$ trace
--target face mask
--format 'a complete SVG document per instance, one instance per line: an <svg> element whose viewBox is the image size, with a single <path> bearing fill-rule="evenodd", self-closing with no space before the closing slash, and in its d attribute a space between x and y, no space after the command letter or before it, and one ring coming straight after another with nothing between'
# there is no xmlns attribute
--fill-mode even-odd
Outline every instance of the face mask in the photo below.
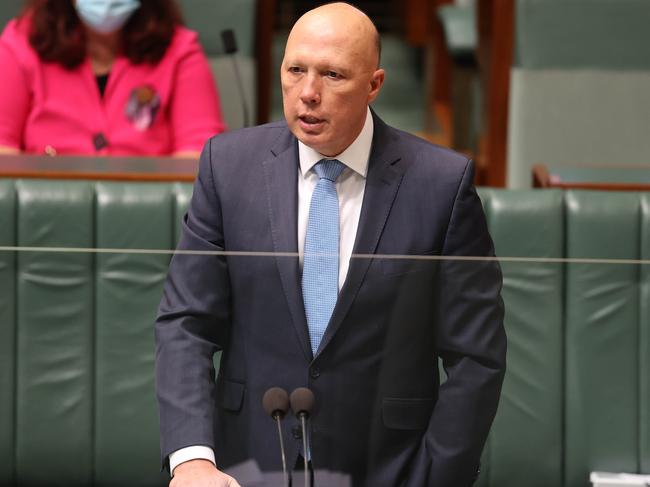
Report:
<svg viewBox="0 0 650 487"><path fill-rule="evenodd" d="M140 6L140 0L76 0L75 5L76 11L83 22L88 26L94 30L101 33L110 33L121 29L130 17Z"/></svg>

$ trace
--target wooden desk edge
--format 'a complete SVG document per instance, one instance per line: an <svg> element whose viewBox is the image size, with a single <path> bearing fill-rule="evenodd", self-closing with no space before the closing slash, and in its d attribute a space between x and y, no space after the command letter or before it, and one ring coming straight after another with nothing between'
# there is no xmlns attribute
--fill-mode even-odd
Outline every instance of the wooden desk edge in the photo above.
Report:
<svg viewBox="0 0 650 487"><path fill-rule="evenodd" d="M650 184L624 183L600 183L592 182L572 183L563 182L559 183L552 183L545 188L557 188L567 190L573 189L588 190L611 191L650 191Z"/></svg>

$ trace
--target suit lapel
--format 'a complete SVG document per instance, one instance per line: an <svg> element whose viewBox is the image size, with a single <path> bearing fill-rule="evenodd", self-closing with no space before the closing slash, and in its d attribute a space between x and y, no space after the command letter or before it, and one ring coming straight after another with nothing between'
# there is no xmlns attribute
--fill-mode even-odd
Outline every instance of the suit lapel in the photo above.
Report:
<svg viewBox="0 0 650 487"><path fill-rule="evenodd" d="M371 152L362 207L353 254L371 254L375 253L380 237L401 183L405 165L400 163L399 144L395 132L388 127L373 113L374 125L373 146ZM344 285L339 294L337 302L328 326L316 354L317 357L331 340L343 321L361 285L372 259L368 258L352 258Z"/></svg>
<svg viewBox="0 0 650 487"><path fill-rule="evenodd" d="M307 324L300 283L299 261L297 255L297 232L298 198L297 194L298 162L297 142L288 129L272 150L273 156L263 162L265 177L271 229L274 251L280 254L293 253L297 256L276 255L276 261L284 291L298 338L306 358L311 361L312 355Z"/></svg>

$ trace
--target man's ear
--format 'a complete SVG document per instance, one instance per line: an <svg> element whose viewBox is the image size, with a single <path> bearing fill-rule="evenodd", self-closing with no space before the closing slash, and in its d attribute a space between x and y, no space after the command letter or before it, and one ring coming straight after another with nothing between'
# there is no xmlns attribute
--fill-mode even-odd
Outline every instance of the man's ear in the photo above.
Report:
<svg viewBox="0 0 650 487"><path fill-rule="evenodd" d="M384 69L378 68L373 74L370 80L370 90L368 96L368 103L371 103L378 95L383 84L385 77L385 73Z"/></svg>

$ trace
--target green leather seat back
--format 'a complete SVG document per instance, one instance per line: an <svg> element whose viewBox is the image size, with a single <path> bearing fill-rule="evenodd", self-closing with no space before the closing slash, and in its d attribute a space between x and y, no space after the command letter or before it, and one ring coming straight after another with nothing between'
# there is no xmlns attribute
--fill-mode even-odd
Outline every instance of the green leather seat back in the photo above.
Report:
<svg viewBox="0 0 650 487"><path fill-rule="evenodd" d="M445 42L451 56L468 55L473 55L478 43L477 34L475 9L474 5L461 6L452 4L438 6L437 16L441 21L445 37Z"/></svg>
<svg viewBox="0 0 650 487"><path fill-rule="evenodd" d="M21 9L25 2L22 0L3 0L0 4L0 30L4 29L6 23L16 16L20 13Z"/></svg>
<svg viewBox="0 0 650 487"><path fill-rule="evenodd" d="M620 70L650 70L650 46L647 21L650 17L650 2L644 0L517 0L515 26L516 32L515 65L528 69L564 69L597 68Z"/></svg>
<svg viewBox="0 0 650 487"><path fill-rule="evenodd" d="M174 221L175 211L171 184L142 184L99 183L96 188L97 194L96 244L98 248L117 249L113 252L97 254L96 273L96 340L95 463L96 485L122 485L163 486L168 483L168 475L160 472L159 453L157 447L159 428L153 373L154 366L153 327L170 256L166 254L120 253L120 249L172 249L174 244Z"/></svg>
<svg viewBox="0 0 650 487"><path fill-rule="evenodd" d="M178 241L181 221L192 192L192 184L2 180L0 186L0 246L108 248L116 252L0 251L0 430L0 485L114 485L165 486L169 478L159 472L158 418L153 385L153 324L170 256L167 252L126 253L119 249L172 249ZM478 487L551 486L587 486L590 469L650 473L650 265L626 264L555 263L506 259L562 257L579 258L650 259L650 194L542 191L480 190L497 253L502 259L508 340L508 367L499 410L483 456Z"/></svg>
<svg viewBox="0 0 650 487"><path fill-rule="evenodd" d="M254 122L257 102L255 46L255 29L257 6L257 0L180 0L187 27L198 32L201 43L209 59L212 72L219 91L223 117L230 129L242 128L244 122L239 90L243 88L246 98L249 123ZM235 33L238 49L237 60L242 82L236 77L232 61L224 52L221 32L226 29L232 29Z"/></svg>
<svg viewBox="0 0 650 487"><path fill-rule="evenodd" d="M599 165L616 166L647 164L650 145L647 129L650 123L650 71L570 70L549 69L537 70L514 68L511 73L508 149L508 186L512 188L529 188L532 184L532 165L540 163L556 167L575 165Z"/></svg>
<svg viewBox="0 0 650 487"><path fill-rule="evenodd" d="M90 483L92 478L92 423L94 364L93 359L93 301L93 255L88 253L35 251L19 253L17 261L17 359L16 382L16 478L19 485L82 485ZM26 247L59 247L86 248L94 246L94 196L91 184L86 182L44 181L18 181L17 244Z"/></svg>
<svg viewBox="0 0 650 487"><path fill-rule="evenodd" d="M542 163L551 166L590 164L618 166L647 164L647 155L650 151L650 139L647 135L647 128L650 124L650 46L650 31L646 27L650 12L650 2L642 0L517 0L515 23L515 59L511 73L510 85L507 183L509 188L529 188L532 183L531 166Z"/></svg>
<svg viewBox="0 0 650 487"><path fill-rule="evenodd" d="M5 461L0 462L0 485L117 485L166 486L169 481L167 473L160 473L158 415L153 382L154 351L153 325L172 248L178 240L180 219L191 197L192 184L78 182L74 181L4 180L0 184L0 245L47 248L17 252L0 251L0 391L0 453ZM116 251L96 253L83 250L97 247ZM58 252L46 247L67 247L76 251ZM144 253L126 253L122 249L145 249ZM149 249L166 251L159 255Z"/></svg>
<svg viewBox="0 0 650 487"><path fill-rule="evenodd" d="M255 24L256 0L180 0L179 3L182 9L186 24L189 28L198 32L203 46L208 56L212 57L224 54L221 32L226 29L232 29L235 33L239 50L243 56L253 57L255 53Z"/></svg>
<svg viewBox="0 0 650 487"><path fill-rule="evenodd" d="M15 253L8 251L0 251L0 456L3 460L0 464L0 485L11 485L13 481L13 463L15 447L14 437L15 398L14 394L15 382L15 351L16 315L15 308L16 288ZM0 180L0 246L16 246L15 192L13 181L5 180Z"/></svg>
<svg viewBox="0 0 650 487"><path fill-rule="evenodd" d="M640 468L642 472L650 473L650 265L646 263L640 270L640 329L639 333L640 339L640 434ZM641 198L641 260L650 261L650 193L644 193Z"/></svg>
<svg viewBox="0 0 650 487"><path fill-rule="evenodd" d="M562 314L563 292L563 264L542 262L510 262L506 260L501 263L504 277L503 297L506 309L505 324L508 340L507 372L498 411L489 440L489 456L486 485L503 487L514 486L561 486L562 476L562 393L563 375L562 364L563 318ZM562 257L564 237L563 212L563 196L561 191L503 191L493 190L485 202L490 230L498 257L549 258Z"/></svg>
<svg viewBox="0 0 650 487"><path fill-rule="evenodd" d="M567 265L566 322L566 381L565 385L566 417L566 486L588 485L588 475L591 470L637 472L639 468L638 454L639 442L639 269L637 265L573 263ZM572 191L567 193L567 232L566 254L567 258L638 259L640 255L639 195L635 193L611 193L605 198L602 193Z"/></svg>
<svg viewBox="0 0 650 487"><path fill-rule="evenodd" d="M387 123L402 130L413 132L421 131L425 128L426 110L424 100L426 96L426 90L422 75L414 68L418 62L418 53L417 49L407 44L399 35L382 35L382 45L381 64L387 74L379 95L372 104L378 115ZM277 76L277 82L279 87L279 69L272 74ZM284 53L284 44L280 52ZM278 102L281 108L281 97Z"/></svg>

